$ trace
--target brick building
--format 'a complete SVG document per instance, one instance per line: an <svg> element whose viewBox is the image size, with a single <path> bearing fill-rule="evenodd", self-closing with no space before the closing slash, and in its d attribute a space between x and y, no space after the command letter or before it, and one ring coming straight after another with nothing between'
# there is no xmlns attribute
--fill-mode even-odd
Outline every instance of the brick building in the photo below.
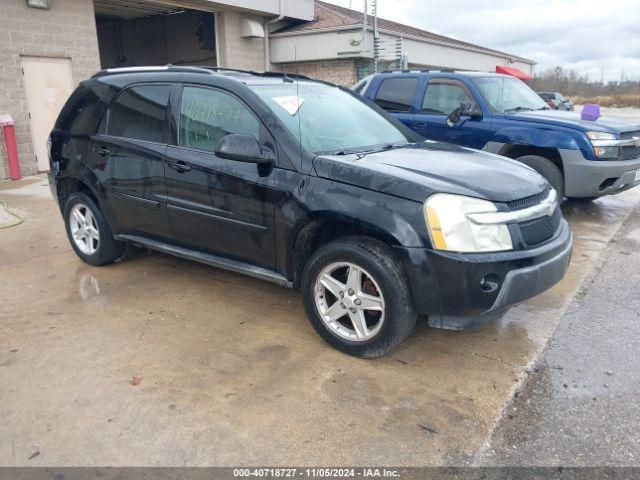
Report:
<svg viewBox="0 0 640 480"><path fill-rule="evenodd" d="M345 85L353 84L360 77L371 71L373 52L373 19L359 12L312 0L0 0L0 114L10 114L14 118L22 175L29 175L48 169L46 139L60 108L77 84L102 68L167 64L200 64L254 70L287 70ZM492 70L498 65L512 65L531 73L535 62L381 19L378 25L382 44L399 46L404 60L411 67ZM0 132L0 179L9 178L4 139Z"/></svg>

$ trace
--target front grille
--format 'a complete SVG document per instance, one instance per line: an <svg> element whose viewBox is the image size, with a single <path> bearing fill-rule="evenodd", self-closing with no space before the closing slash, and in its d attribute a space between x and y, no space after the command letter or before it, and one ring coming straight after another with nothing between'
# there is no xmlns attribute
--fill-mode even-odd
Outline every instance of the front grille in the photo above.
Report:
<svg viewBox="0 0 640 480"><path fill-rule="evenodd" d="M529 247L538 245L552 238L559 226L562 218L561 209L558 207L551 216L546 216L518 224L524 241Z"/></svg>
<svg viewBox="0 0 640 480"><path fill-rule="evenodd" d="M640 156L640 146L626 146L621 148L620 157L618 157L622 160L627 160L636 158ZM635 131L631 132L625 132L621 134L621 139L630 139L634 137L640 137L640 131Z"/></svg>
<svg viewBox="0 0 640 480"><path fill-rule="evenodd" d="M636 158L640 156L640 147L636 146L625 146L621 148L620 157L621 160L625 160L632 159Z"/></svg>
<svg viewBox="0 0 640 480"><path fill-rule="evenodd" d="M520 210L531 207L538 204L543 200L549 195L549 186L543 191L534 195L520 199L507 202L507 205L511 211Z"/></svg>

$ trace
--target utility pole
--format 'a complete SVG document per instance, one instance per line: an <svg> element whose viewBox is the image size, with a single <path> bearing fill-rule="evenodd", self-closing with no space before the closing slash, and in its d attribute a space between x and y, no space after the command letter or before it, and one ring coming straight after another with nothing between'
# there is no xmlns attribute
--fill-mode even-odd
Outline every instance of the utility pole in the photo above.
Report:
<svg viewBox="0 0 640 480"><path fill-rule="evenodd" d="M361 48L362 52L366 57L367 47L368 25L368 4L367 0L364 0L364 6L363 29L363 35Z"/></svg>
<svg viewBox="0 0 640 480"><path fill-rule="evenodd" d="M379 68L380 48L380 38L378 28L378 0L372 0L373 5L374 27L374 52L373 50L374 58L374 73L378 73Z"/></svg>

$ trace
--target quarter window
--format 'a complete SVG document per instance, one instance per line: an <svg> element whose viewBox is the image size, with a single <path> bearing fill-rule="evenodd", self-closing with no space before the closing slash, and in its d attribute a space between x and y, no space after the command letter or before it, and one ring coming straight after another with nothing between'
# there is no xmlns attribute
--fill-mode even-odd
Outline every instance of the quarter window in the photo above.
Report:
<svg viewBox="0 0 640 480"><path fill-rule="evenodd" d="M107 135L160 143L165 143L166 112L171 89L170 85L145 85L128 88L121 93L110 107L106 119L107 123L106 130Z"/></svg>
<svg viewBox="0 0 640 480"><path fill-rule="evenodd" d="M461 103L474 103L474 100L470 97L462 86L455 83L447 82L430 82L427 87L421 110L425 113L441 114L448 115L458 108L459 108Z"/></svg>
<svg viewBox="0 0 640 480"><path fill-rule="evenodd" d="M418 83L418 78L391 78L383 81L378 91L374 101L382 108L386 110L398 112L410 112L417 89Z"/></svg>
<svg viewBox="0 0 640 480"><path fill-rule="evenodd" d="M181 146L208 151L214 151L219 140L227 134L251 134L259 141L260 125L249 109L234 96L221 91L208 88L192 87L185 87L183 91L181 110L179 142Z"/></svg>

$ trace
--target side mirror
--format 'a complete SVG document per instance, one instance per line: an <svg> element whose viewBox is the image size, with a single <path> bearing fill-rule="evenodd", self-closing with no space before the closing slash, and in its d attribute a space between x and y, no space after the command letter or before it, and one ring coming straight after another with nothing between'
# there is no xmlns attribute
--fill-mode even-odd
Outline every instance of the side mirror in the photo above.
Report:
<svg viewBox="0 0 640 480"><path fill-rule="evenodd" d="M460 107L456 108L447 118L447 124L452 127L458 124L463 116L471 119L481 119L483 115L482 111L477 103L473 102L461 102Z"/></svg>
<svg viewBox="0 0 640 480"><path fill-rule="evenodd" d="M273 152L267 149L262 149L254 136L247 134L228 134L220 139L217 144L215 150L216 156L226 159L250 163L263 164L273 164L275 159Z"/></svg>

